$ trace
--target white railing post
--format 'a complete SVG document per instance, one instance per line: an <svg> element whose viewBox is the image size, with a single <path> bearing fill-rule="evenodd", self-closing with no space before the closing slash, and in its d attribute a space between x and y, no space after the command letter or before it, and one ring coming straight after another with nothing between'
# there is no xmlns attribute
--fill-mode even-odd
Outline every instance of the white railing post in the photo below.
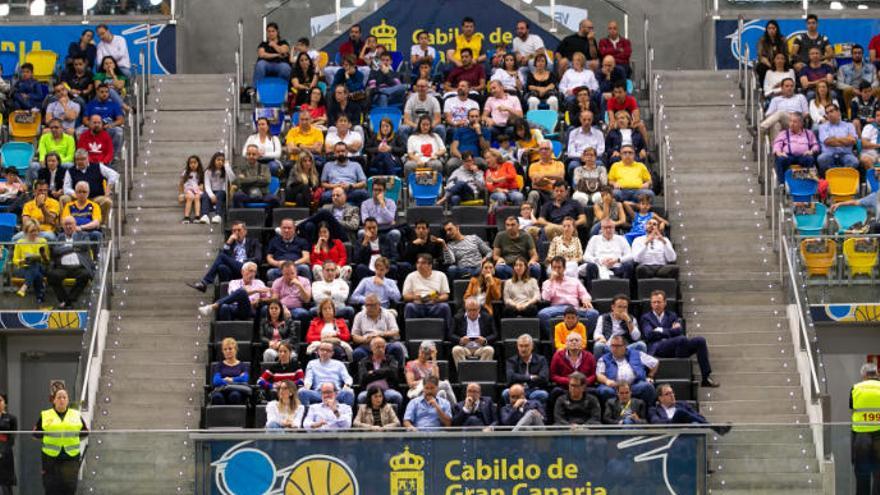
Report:
<svg viewBox="0 0 880 495"><path fill-rule="evenodd" d="M624 22L624 37L628 39L629 39L629 29L628 14L626 13L625 12L623 18Z"/></svg>
<svg viewBox="0 0 880 495"><path fill-rule="evenodd" d="M738 52L737 56L738 60L738 82L742 88L743 82L743 65L742 56L743 52L742 39L742 32L744 28L744 20L742 15L738 16L737 38L737 42Z"/></svg>
<svg viewBox="0 0 880 495"><path fill-rule="evenodd" d="M148 84L152 74L152 54L153 50L152 45L152 24L148 22L147 27L147 43L146 62L146 66L147 78Z"/></svg>
<svg viewBox="0 0 880 495"><path fill-rule="evenodd" d="M268 19L267 21L268 14L262 17L262 38L263 42L267 41L267 37L266 30L267 32ZM338 22L338 12L337 14L337 24ZM337 5L339 2L339 0L337 0Z"/></svg>
<svg viewBox="0 0 880 495"><path fill-rule="evenodd" d="M550 0L550 13L551 23L550 32L553 33L557 32L556 19L556 0Z"/></svg>
<svg viewBox="0 0 880 495"><path fill-rule="evenodd" d="M745 120L750 124L750 105L751 95L749 87L750 87L750 82L751 72L748 67L748 63L750 55L748 47L745 47L744 74L744 82L743 86L745 106L744 111Z"/></svg>
<svg viewBox="0 0 880 495"><path fill-rule="evenodd" d="M240 57L243 57L244 50L243 21L242 19L239 19L237 24L238 32L238 52ZM237 68L237 76L239 84L240 89L243 85L244 79L243 64L239 58L239 65Z"/></svg>
<svg viewBox="0 0 880 495"><path fill-rule="evenodd" d="M334 34L341 34L341 0L335 0L335 27Z"/></svg>
<svg viewBox="0 0 880 495"><path fill-rule="evenodd" d="M171 17L170 24L176 24L177 20L176 17L176 0L171 0L170 8L171 10Z"/></svg>

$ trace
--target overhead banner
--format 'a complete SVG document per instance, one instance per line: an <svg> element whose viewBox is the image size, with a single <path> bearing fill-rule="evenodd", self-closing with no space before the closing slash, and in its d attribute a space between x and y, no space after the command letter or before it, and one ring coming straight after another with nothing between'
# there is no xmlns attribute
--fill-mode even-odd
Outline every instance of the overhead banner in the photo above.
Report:
<svg viewBox="0 0 880 495"><path fill-rule="evenodd" d="M737 20L715 20L716 46L717 69L737 69L737 59L745 59L745 47L748 46L751 61L756 58L758 41L764 33L768 19L745 20L742 31L742 46L739 45L738 24ZM864 47L866 60L868 52L868 47L871 37L880 32L880 19L821 19L818 28L819 33L827 36L832 44L859 44ZM806 32L805 20L801 19L779 19L778 23L781 31L786 37L789 43L799 34Z"/></svg>
<svg viewBox="0 0 880 495"><path fill-rule="evenodd" d="M350 438L317 434L269 434L255 440L250 436L236 435L232 441L221 435L195 435L199 470L206 477L198 481L196 493L223 495L511 495L598 495L621 494L683 495L704 493L706 465L706 433L692 430L672 431L658 432L614 432L606 435L567 431L535 432L527 435L439 434L435 436L391 433Z"/></svg>
<svg viewBox="0 0 880 495"><path fill-rule="evenodd" d="M441 0L430 2L420 2L408 0L390 0L375 12L359 22L364 36L371 35L375 36L378 42L390 51L398 51L409 57L411 45L417 44L416 34L425 29L429 35L429 44L439 51L454 48L456 35L460 32L463 11L475 20L476 32L481 33L484 39L482 47L484 52L500 44L510 45L515 35L516 22L525 18L522 14L499 0L480 0L478 9L474 8L474 0ZM546 48L554 51L559 43L557 38L533 22L530 22L530 32L541 37ZM340 44L347 40L348 33L344 33L320 49L332 53L336 53ZM581 20L570 18L575 24Z"/></svg>
<svg viewBox="0 0 880 495"><path fill-rule="evenodd" d="M71 25L36 25L20 26L8 25L0 27L0 51L9 51L18 53L22 64L26 53L35 50L51 50L59 55L59 63L63 64L70 43L79 40L82 32L87 29L95 30L96 25L69 24ZM176 26L171 24L109 24L110 31L116 36L121 36L126 40L132 64L137 64L139 51L146 50L148 42L152 44L149 52L152 59L151 69L153 74L172 74L176 72Z"/></svg>

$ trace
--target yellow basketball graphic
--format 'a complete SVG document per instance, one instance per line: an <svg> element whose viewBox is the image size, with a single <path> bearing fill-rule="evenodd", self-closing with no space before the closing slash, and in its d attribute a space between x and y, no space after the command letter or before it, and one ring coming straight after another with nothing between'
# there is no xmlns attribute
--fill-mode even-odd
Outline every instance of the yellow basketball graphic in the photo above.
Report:
<svg viewBox="0 0 880 495"><path fill-rule="evenodd" d="M358 495L359 491L356 480L350 468L342 461L333 457L322 455L312 455L302 459L293 466L285 483L284 495Z"/></svg>
<svg viewBox="0 0 880 495"><path fill-rule="evenodd" d="M48 329L80 329L80 320L78 312L74 311L54 311L49 313L48 322Z"/></svg>

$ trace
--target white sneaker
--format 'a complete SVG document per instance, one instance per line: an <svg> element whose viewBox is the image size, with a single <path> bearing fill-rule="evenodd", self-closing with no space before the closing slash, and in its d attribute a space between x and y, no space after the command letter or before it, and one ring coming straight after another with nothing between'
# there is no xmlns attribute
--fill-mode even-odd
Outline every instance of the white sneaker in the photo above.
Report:
<svg viewBox="0 0 880 495"><path fill-rule="evenodd" d="M212 221L215 224L220 224L222 221L221 215L217 214L213 216Z"/></svg>
<svg viewBox="0 0 880 495"><path fill-rule="evenodd" d="M198 308L199 313L204 317L210 317L213 313L214 309L212 304L207 304L209 305L205 305Z"/></svg>
<svg viewBox="0 0 880 495"><path fill-rule="evenodd" d="M205 224L209 224L210 223L210 219L207 214L203 215L199 218L199 223Z"/></svg>

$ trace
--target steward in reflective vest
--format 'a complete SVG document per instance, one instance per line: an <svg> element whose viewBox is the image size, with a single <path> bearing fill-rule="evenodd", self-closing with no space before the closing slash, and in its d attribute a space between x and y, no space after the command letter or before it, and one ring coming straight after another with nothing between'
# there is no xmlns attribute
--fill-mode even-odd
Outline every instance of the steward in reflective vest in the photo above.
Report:
<svg viewBox="0 0 880 495"><path fill-rule="evenodd" d="M852 459L856 480L856 495L870 495L880 490L880 377L876 363L868 363L863 365L861 371L863 380L852 387L850 402L850 407L852 411Z"/></svg>
<svg viewBox="0 0 880 495"><path fill-rule="evenodd" d="M42 468L44 490L47 495L76 495L77 479L80 464L81 438L88 430L78 410L69 408L69 398L66 390L60 386L54 386L51 398L53 407L42 411L39 419L34 428L36 438L42 441Z"/></svg>

